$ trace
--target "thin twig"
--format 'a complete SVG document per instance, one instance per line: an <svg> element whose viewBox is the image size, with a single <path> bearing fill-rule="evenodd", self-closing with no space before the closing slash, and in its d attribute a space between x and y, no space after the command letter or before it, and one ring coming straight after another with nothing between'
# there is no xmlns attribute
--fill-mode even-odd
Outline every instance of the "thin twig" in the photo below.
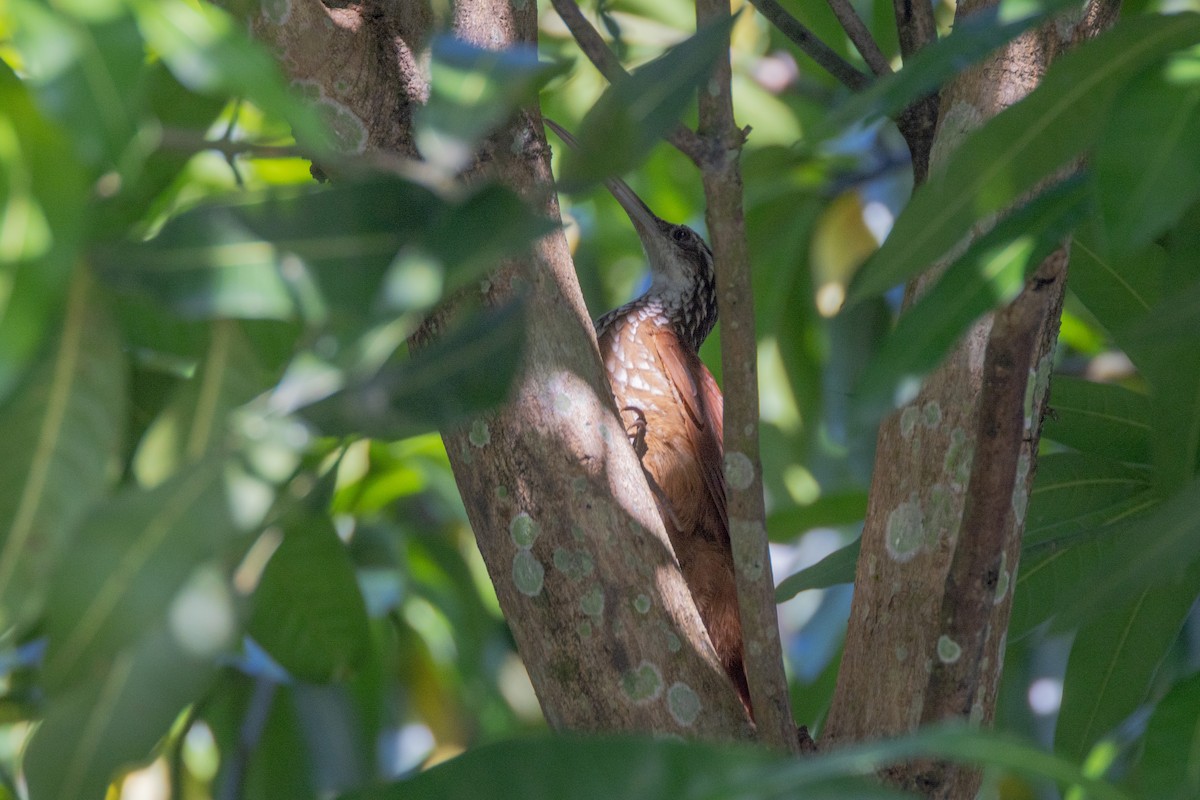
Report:
<svg viewBox="0 0 1200 800"><path fill-rule="evenodd" d="M827 0L828 5L834 13L850 40L867 64L877 76L884 76L892 73L890 65L866 26L854 8L848 0Z"/></svg>
<svg viewBox="0 0 1200 800"><path fill-rule="evenodd" d="M552 4L580 48L593 64L611 84L616 84L630 76L599 33L584 16L574 0L552 0ZM703 145L698 135L681 124L667 135L667 140L699 167L703 158Z"/></svg>
<svg viewBox="0 0 1200 800"><path fill-rule="evenodd" d="M230 755L227 770L218 796L219 800L240 800L243 796L246 777L251 759L262 737L273 703L278 685L273 679L263 676L255 677L253 691L240 728L236 747Z"/></svg>
<svg viewBox="0 0 1200 800"><path fill-rule="evenodd" d="M295 145L270 145L254 142L233 140L226 137L214 140L206 138L203 132L177 128L165 128L161 131L160 146L168 150L192 152L215 151L227 159L240 155L245 155L262 158L307 158L311 155Z"/></svg>
<svg viewBox="0 0 1200 800"><path fill-rule="evenodd" d="M727 47L716 63L708 91L699 92L699 133L715 156L701 170L707 206L706 217L714 256L718 305L722 316L722 367L727 394L724 399L724 467L727 477L727 506L744 648L744 665L760 740L784 752L798 753L800 744L792 717L782 654L767 537L758 432L757 349L751 275L743 205L743 188L739 157L745 134L735 123L732 103L730 62ZM697 26L729 20L729 0L696 0Z"/></svg>
<svg viewBox="0 0 1200 800"><path fill-rule="evenodd" d="M830 48L798 20L787 12L774 0L750 0L757 10L798 46L801 50L841 83L852 90L860 90L871 82L871 77L857 69Z"/></svg>

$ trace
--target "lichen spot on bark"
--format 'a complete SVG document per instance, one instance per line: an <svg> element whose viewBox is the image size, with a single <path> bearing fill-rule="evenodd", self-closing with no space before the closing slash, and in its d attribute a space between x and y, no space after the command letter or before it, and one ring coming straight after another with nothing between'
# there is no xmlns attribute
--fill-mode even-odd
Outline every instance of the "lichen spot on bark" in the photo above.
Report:
<svg viewBox="0 0 1200 800"><path fill-rule="evenodd" d="M925 527L924 516L917 496L915 492L910 495L910 499L893 509L888 516L885 533L885 545L889 555L898 562L903 563L912 559L921 548L925 540Z"/></svg>
<svg viewBox="0 0 1200 800"><path fill-rule="evenodd" d="M901 435L906 439L910 439L920 418L920 411L916 406L910 405L901 413L900 422Z"/></svg>
<svg viewBox="0 0 1200 800"><path fill-rule="evenodd" d="M531 548L540 534L539 526L527 512L521 512L515 516L509 526L510 536L518 548L525 549Z"/></svg>
<svg viewBox="0 0 1200 800"><path fill-rule="evenodd" d="M926 427L932 428L939 424L942 418L942 413L940 407L936 402L930 401L923 406L922 411L922 421Z"/></svg>
<svg viewBox="0 0 1200 800"><path fill-rule="evenodd" d="M1031 467L1030 455L1023 452L1019 456L1016 472L1016 477L1012 499L1012 506L1015 517L1015 521L1019 524L1024 518L1027 509L1029 494L1026 481Z"/></svg>
<svg viewBox="0 0 1200 800"><path fill-rule="evenodd" d="M960 427L955 427L950 436L950 442L945 455L943 465L945 473L954 487L960 489L969 482L971 466L974 454L974 444L968 442L965 430Z"/></svg>
<svg viewBox="0 0 1200 800"><path fill-rule="evenodd" d="M535 597L540 593L544 585L545 568L528 549L521 549L515 554L512 569L512 577L517 590L530 597Z"/></svg>
<svg viewBox="0 0 1200 800"><path fill-rule="evenodd" d="M323 96L317 102L317 111L332 133L339 151L360 154L365 151L368 137L366 124L350 107L327 96Z"/></svg>
<svg viewBox="0 0 1200 800"><path fill-rule="evenodd" d="M1003 601L1007 593L1011 579L1010 572L1007 567L1007 553L1002 551L1001 556L999 572L994 599L994 603L998 605Z"/></svg>
<svg viewBox="0 0 1200 800"><path fill-rule="evenodd" d="M673 718L682 726L687 727L692 725L698 716L701 709L700 698L692 688L683 682L676 682L669 689L667 693L668 708Z"/></svg>
<svg viewBox="0 0 1200 800"><path fill-rule="evenodd" d="M589 553L583 549L575 550L564 547L559 547L554 550L553 559L554 566L572 580L578 580L591 575L594 569L594 563Z"/></svg>
<svg viewBox="0 0 1200 800"><path fill-rule="evenodd" d="M730 519L730 529L735 567L752 580L758 579L762 575L764 567L763 561L762 542L765 538L765 533L760 524L751 521L736 519Z"/></svg>
<svg viewBox="0 0 1200 800"><path fill-rule="evenodd" d="M594 586L579 598L580 607L583 613L591 617L600 617L604 614L605 600L603 592L599 586Z"/></svg>
<svg viewBox="0 0 1200 800"><path fill-rule="evenodd" d="M748 489L752 485L754 478L754 468L750 458L741 452L734 451L724 454L724 474L729 486L734 489L741 491Z"/></svg>
<svg viewBox="0 0 1200 800"><path fill-rule="evenodd" d="M472 423L468 438L472 445L477 448L482 448L486 446L490 443L490 432L489 427L485 421L481 419L476 419Z"/></svg>
<svg viewBox="0 0 1200 800"><path fill-rule="evenodd" d="M961 646L947 635L943 634L939 638L937 642L937 654L940 661L945 664L952 664L958 661L961 656L962 652Z"/></svg>
<svg viewBox="0 0 1200 800"><path fill-rule="evenodd" d="M588 620L582 620L577 626L577 632L580 637L584 639L590 638L593 632L592 623Z"/></svg>
<svg viewBox="0 0 1200 800"><path fill-rule="evenodd" d="M270 22L278 26L284 25L290 17L292 6L290 0L265 0L262 4L262 13Z"/></svg>
<svg viewBox="0 0 1200 800"><path fill-rule="evenodd" d="M944 538L951 539L956 535L959 521L956 505L953 501L953 496L950 490L945 484L937 483L930 489L929 518L926 527L925 545L930 548L935 547L940 539Z"/></svg>
<svg viewBox="0 0 1200 800"><path fill-rule="evenodd" d="M639 594L634 598L633 603L634 609L640 614L647 614L651 607L651 599L645 594Z"/></svg>
<svg viewBox="0 0 1200 800"><path fill-rule="evenodd" d="M640 705L656 700L661 696L663 689L663 681L661 672L657 666L647 661L643 661L639 666L624 673L621 678L621 688L625 695L636 704Z"/></svg>

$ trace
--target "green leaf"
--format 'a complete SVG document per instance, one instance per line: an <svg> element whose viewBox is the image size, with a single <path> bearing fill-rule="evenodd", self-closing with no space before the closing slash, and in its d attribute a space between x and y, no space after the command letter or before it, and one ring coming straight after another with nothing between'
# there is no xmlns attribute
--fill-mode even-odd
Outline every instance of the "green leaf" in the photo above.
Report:
<svg viewBox="0 0 1200 800"><path fill-rule="evenodd" d="M404 359L386 365L375 375L305 409L302 414L328 435L359 434L375 438L396 439L430 430L446 428L471 415L486 411L502 403L519 365L524 345L525 304L518 301L502 308L477 314L462 326ZM487 429L485 423L477 434L482 447L486 442Z"/></svg>
<svg viewBox="0 0 1200 800"><path fill-rule="evenodd" d="M1076 634L1064 681L1063 703L1058 716L1055 738L1055 750L1074 760L1083 760L1096 742L1134 711L1148 695L1151 682L1167 652L1175 642L1200 589L1200 565L1200 561L1183 576L1157 581L1155 586L1133 594L1133 599L1094 617Z"/></svg>
<svg viewBox="0 0 1200 800"><path fill-rule="evenodd" d="M30 740L22 762L31 800L103 800L106 788L120 770L147 762L181 710L197 699L216 671L210 659L202 659L188 653L169 632L160 627L120 654L102 670L68 691L50 698L44 718Z"/></svg>
<svg viewBox="0 0 1200 800"><path fill-rule="evenodd" d="M1102 130L1093 160L1104 231L1112 253L1123 254L1144 248L1153 238L1176 221L1200 193L1200 150L1194 144L1200 140L1200 81L1196 81L1200 58L1192 52L1178 55L1162 66L1134 79L1118 96Z"/></svg>
<svg viewBox="0 0 1200 800"><path fill-rule="evenodd" d="M1131 255L1118 258L1106 254L1100 244L1102 233L1097 225L1083 225L1072 240L1068 287L1137 363L1140 353L1130 350L1126 332L1130 324L1143 316L1158 303L1162 295L1162 281L1167 255L1161 246L1153 245Z"/></svg>
<svg viewBox="0 0 1200 800"><path fill-rule="evenodd" d="M1048 412L1044 423L1043 436L1079 451L1129 463L1149 464L1151 448L1151 398L1112 384L1102 384L1066 376L1055 376L1052 381Z"/></svg>
<svg viewBox="0 0 1200 800"><path fill-rule="evenodd" d="M846 128L857 123L885 117L892 118L913 102L934 91L984 57L1029 28L1038 25L1054 8L1068 3L1057 1L1043 4L1037 13L1005 24L998 24L994 16L981 14L957 21L950 35L942 37L919 50L913 57L904 59L903 69L875 80L862 90L854 93L823 119L809 138L820 141L839 134Z"/></svg>
<svg viewBox="0 0 1200 800"><path fill-rule="evenodd" d="M86 200L91 190L64 134L39 114L26 89L7 64L0 60L0 280L7 286L0 299L0 399L5 398L18 381L58 319L77 256Z"/></svg>
<svg viewBox="0 0 1200 800"><path fill-rule="evenodd" d="M403 782L344 795L344 800L375 800L435 798L469 798L483 800L517 797L533 800L568 797L578 800L593 798L649 798L684 797L696 800L711 798L857 798L896 797L896 793L873 782L847 784L846 780L873 774L887 765L918 757L937 757L969 763L993 765L1023 775L1052 780L1064 785L1079 783L1097 800L1117 800L1126 796L1113 786L1083 776L1076 766L1019 741L976 729L954 726L927 730L888 741L847 747L801 759L780 758L761 749L625 737L539 737L479 747Z"/></svg>
<svg viewBox="0 0 1200 800"><path fill-rule="evenodd" d="M61 687L108 665L118 652L160 621L194 569L234 536L218 459L187 467L165 484L150 490L129 489L94 509L74 535L74 544L61 560L48 590L46 627L49 638L44 675L48 686Z"/></svg>
<svg viewBox="0 0 1200 800"><path fill-rule="evenodd" d="M434 38L431 51L429 100L417 110L414 122L414 139L424 159L453 173L465 168L474 157L479 142L507 121L517 108L536 99L538 90L553 76L563 71L563 65L538 61L536 48L511 47L503 50L490 50L447 36Z"/></svg>
<svg viewBox="0 0 1200 800"><path fill-rule="evenodd" d="M95 172L114 168L128 151L142 121L147 63L144 47L133 16L121 14L91 22L54 12L44 3L23 1L11 3L17 30L16 42L43 112L58 122L74 142L77 156Z"/></svg>
<svg viewBox="0 0 1200 800"><path fill-rule="evenodd" d="M1056 61L1039 86L1028 97L997 115L963 141L912 198L881 248L865 263L852 284L847 303L854 303L887 289L928 268L966 236L978 221L1005 209L1049 175L1091 146L1115 95L1125 81L1173 51L1192 45L1200 35L1200 16L1186 13L1169 16L1125 17L1108 32Z"/></svg>
<svg viewBox="0 0 1200 800"><path fill-rule="evenodd" d="M854 581L856 567L862 540L856 540L832 553L811 566L791 575L779 583L775 591L775 598L777 603L785 602L801 592L809 589L824 588Z"/></svg>
<svg viewBox="0 0 1200 800"><path fill-rule="evenodd" d="M283 539L268 563L254 594L248 632L292 675L306 681L321 682L343 679L361 664L371 643L367 613L352 564L328 517L309 513L306 508L298 508L281 523Z"/></svg>
<svg viewBox="0 0 1200 800"><path fill-rule="evenodd" d="M1185 290L1179 290L1166 297L1138 322L1130 326L1126 334L1132 353L1138 353L1137 363L1150 386L1153 453L1155 476L1160 487L1166 491L1177 489L1191 479L1200 463L1200 360L1195 356L1200 350L1200 330L1195 323L1200 317L1200 281Z"/></svg>
<svg viewBox="0 0 1200 800"><path fill-rule="evenodd" d="M1036 267L1069 233L1087 210L1087 189L1081 180L1070 180L1047 191L1015 211L972 244L963 256L955 260L940 278L902 317L869 363L854 394L855 401L866 408L893 409L898 388L932 370L979 316L1012 300L1023 289L1026 273Z"/></svg>
<svg viewBox="0 0 1200 800"><path fill-rule="evenodd" d="M1200 480L1195 480L1146 513L1124 518L1106 538L1105 550L1096 567L1084 580L1091 581L1088 591L1078 595L1061 610L1057 626L1070 626L1111 608L1121 606L1131 597L1137 597L1146 589L1171 579L1195 561L1200 532L1200 518L1195 513L1200 504Z"/></svg>
<svg viewBox="0 0 1200 800"><path fill-rule="evenodd" d="M849 491L842 493L823 495L811 504L791 506L769 513L767 524L773 541L791 541L799 534L814 528L847 525L863 521L866 515L868 496L865 491Z"/></svg>
<svg viewBox="0 0 1200 800"><path fill-rule="evenodd" d="M1039 456L1037 472L1032 489L1026 519L1024 544L1030 545L1053 540L1063 540L1098 528L1115 521L1127 513L1127 502L1134 498L1144 510L1152 486L1150 472L1103 458L1081 453L1059 453Z"/></svg>
<svg viewBox="0 0 1200 800"><path fill-rule="evenodd" d="M1159 798L1163 800L1186 800L1200 796L1200 672L1178 682L1158 704L1148 723L1144 739L1144 750L1137 770L1135 784L1141 796Z"/></svg>
<svg viewBox="0 0 1200 800"><path fill-rule="evenodd" d="M148 428L134 457L134 471L142 485L156 485L175 473L185 462L198 460L218 450L227 444L229 414L269 388L267 377L239 324L231 320L219 320L213 324L208 351L196 374L182 385L167 406Z"/></svg>
<svg viewBox="0 0 1200 800"><path fill-rule="evenodd" d="M302 189L198 208L173 219L157 237L145 243L102 245L96 250L103 277L119 289L149 294L186 318L222 317L326 320L362 323L364 318L429 307L446 292L459 288L554 226L547 220L535 216L509 191L489 184L458 202L445 201L424 187L395 179L382 178L314 190Z"/></svg>
<svg viewBox="0 0 1200 800"><path fill-rule="evenodd" d="M566 191L579 191L602 179L627 172L641 163L666 132L673 128L693 99L694 92L708 80L717 57L728 48L732 18L704 27L690 38L608 88L579 124L579 150L569 149L563 155L559 185Z"/></svg>
<svg viewBox="0 0 1200 800"><path fill-rule="evenodd" d="M144 40L163 60L182 84L195 92L230 97L246 97L267 113L288 121L297 140L319 156L330 147L330 134L339 151L357 152L365 148L367 133L365 123L346 107L327 97L314 97L310 103L292 93L287 86L276 61L265 48L247 35L246 26L212 4L194 4L181 0L135 0L132 4Z"/></svg>
<svg viewBox="0 0 1200 800"><path fill-rule="evenodd" d="M72 277L62 329L54 344L0 414L0 438L7 453L0 461L0 630L31 621L41 610L48 578L73 529L91 504L100 499L110 480L108 469L119 450L125 416L126 365L112 320L97 303L96 286L82 268Z"/></svg>

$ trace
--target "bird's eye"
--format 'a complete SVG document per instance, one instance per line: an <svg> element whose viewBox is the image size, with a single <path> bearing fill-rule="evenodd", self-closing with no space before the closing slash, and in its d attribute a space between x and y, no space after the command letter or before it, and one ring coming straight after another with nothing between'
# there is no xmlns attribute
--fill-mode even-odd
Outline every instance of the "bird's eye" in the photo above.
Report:
<svg viewBox="0 0 1200 800"><path fill-rule="evenodd" d="M681 243L688 239L688 232L686 228L682 226L678 226L672 230L672 237L674 241Z"/></svg>

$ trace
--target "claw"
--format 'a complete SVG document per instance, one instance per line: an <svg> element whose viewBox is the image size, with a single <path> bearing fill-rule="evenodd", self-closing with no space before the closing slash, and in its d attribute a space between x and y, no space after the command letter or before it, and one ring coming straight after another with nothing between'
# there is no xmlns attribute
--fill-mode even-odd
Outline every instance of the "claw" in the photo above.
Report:
<svg viewBox="0 0 1200 800"><path fill-rule="evenodd" d="M633 424L626 430L631 444L640 461L643 459L647 451L646 439L647 423L644 412L640 408L633 406L626 406L621 409L622 413L628 411L636 415Z"/></svg>

